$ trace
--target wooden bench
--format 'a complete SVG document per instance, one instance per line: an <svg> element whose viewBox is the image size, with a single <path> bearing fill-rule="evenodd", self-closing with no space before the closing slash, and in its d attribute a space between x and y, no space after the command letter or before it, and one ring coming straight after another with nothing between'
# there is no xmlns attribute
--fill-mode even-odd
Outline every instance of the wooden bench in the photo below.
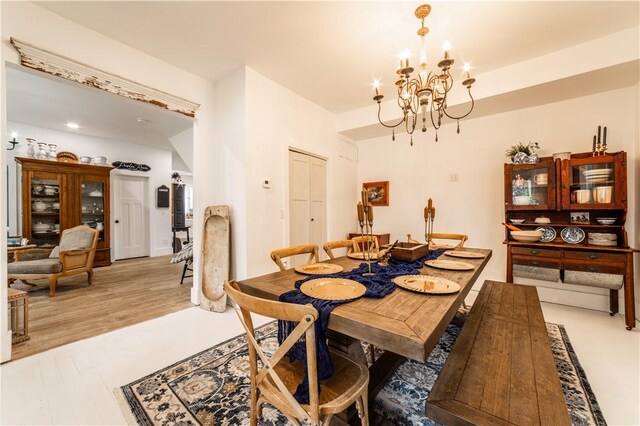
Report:
<svg viewBox="0 0 640 426"><path fill-rule="evenodd" d="M489 281L485 281L455 344L426 402L426 413L429 418L446 425L503 425L507 424L526 425L571 425L568 412L551 348L537 292L535 287Z"/></svg>

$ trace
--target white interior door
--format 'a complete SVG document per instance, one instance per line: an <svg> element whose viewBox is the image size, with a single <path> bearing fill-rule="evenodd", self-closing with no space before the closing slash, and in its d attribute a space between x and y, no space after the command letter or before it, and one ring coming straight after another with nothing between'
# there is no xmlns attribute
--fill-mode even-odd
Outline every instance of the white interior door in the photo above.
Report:
<svg viewBox="0 0 640 426"><path fill-rule="evenodd" d="M293 151L289 151L289 187L290 229L290 245L316 244L321 248L326 236L326 160ZM291 258L290 267L303 263L306 259L303 255L296 258Z"/></svg>
<svg viewBox="0 0 640 426"><path fill-rule="evenodd" d="M148 178L140 176L116 175L114 179L114 210L113 219L115 258L117 260L139 257L149 256L149 230L148 184Z"/></svg>

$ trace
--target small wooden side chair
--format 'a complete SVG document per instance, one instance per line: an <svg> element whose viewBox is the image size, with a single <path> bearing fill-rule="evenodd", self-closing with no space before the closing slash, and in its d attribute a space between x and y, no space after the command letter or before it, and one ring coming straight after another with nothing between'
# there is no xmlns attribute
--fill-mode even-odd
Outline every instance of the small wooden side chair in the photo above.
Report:
<svg viewBox="0 0 640 426"><path fill-rule="evenodd" d="M354 253L362 252L367 245L373 244L373 248L377 251L379 250L379 246L378 239L374 236L366 235L358 236L351 239Z"/></svg>
<svg viewBox="0 0 640 426"><path fill-rule="evenodd" d="M282 262L282 259L287 257L304 254L310 254L306 264L310 264L319 262L319 249L317 245L313 244L303 245L297 246L278 249L272 251L270 255L272 260L276 263L281 271L287 270Z"/></svg>
<svg viewBox="0 0 640 426"><path fill-rule="evenodd" d="M463 248L465 242L468 238L468 236L463 234L437 233L430 234L426 234L425 237L427 240L430 249L448 249L455 248L453 249ZM434 239L454 240L459 242L455 245L443 244L435 242Z"/></svg>
<svg viewBox="0 0 640 426"><path fill-rule="evenodd" d="M300 305L268 300L255 297L243 293L235 281L225 282L224 287L229 297L240 309L234 307L247 334L251 382L250 425L255 426L261 416L261 407L264 402L268 402L284 414L293 424L328 425L333 415L344 410L355 402L363 425L368 425L368 389L369 373L367 367L350 358L345 354L331 350L335 372L334 376L320 383L320 393L318 387L314 322L318 319L318 311L310 305ZM299 324L270 358L264 353L256 340L251 316L251 312L284 321L292 321ZM307 357L306 362L301 361L289 362L286 354L301 336L305 337ZM309 379L309 404L302 405L294 399L293 394L305 375L305 363ZM258 369L258 357L263 365Z"/></svg>
<svg viewBox="0 0 640 426"><path fill-rule="evenodd" d="M323 244L323 248L326 253L330 259L334 259L335 257L332 250L342 248L347 248L347 254L353 250L353 240L336 240L334 241L330 241Z"/></svg>

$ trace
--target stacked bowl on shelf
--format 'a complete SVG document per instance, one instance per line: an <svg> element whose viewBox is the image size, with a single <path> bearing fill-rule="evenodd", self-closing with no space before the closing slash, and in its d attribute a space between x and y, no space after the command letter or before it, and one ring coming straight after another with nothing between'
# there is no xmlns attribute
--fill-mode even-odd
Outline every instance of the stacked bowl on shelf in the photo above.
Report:
<svg viewBox="0 0 640 426"><path fill-rule="evenodd" d="M612 233L588 233L588 243L592 245L607 246L617 246L617 235Z"/></svg>
<svg viewBox="0 0 640 426"><path fill-rule="evenodd" d="M597 168L599 169L584 170L583 175L585 179L588 183L595 184L606 183L610 179L613 169L609 168Z"/></svg>

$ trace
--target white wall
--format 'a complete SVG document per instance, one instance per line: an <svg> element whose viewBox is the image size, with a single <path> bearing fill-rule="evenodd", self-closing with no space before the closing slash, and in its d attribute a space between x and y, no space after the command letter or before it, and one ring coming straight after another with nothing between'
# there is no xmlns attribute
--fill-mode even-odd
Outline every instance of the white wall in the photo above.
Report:
<svg viewBox="0 0 640 426"><path fill-rule="evenodd" d="M158 256L172 253L171 240L171 218L169 209L160 209L155 206L155 188L164 185L169 186L171 174L171 151L143 145L108 139L57 131L13 122L9 122L8 126L11 131L18 131L22 143L13 151L9 151L7 159L11 179L16 179L16 164L14 160L16 156L26 157L27 148L24 138L31 137L39 141L44 141L58 145L58 151L71 151L80 157L84 155L91 156L101 155L106 156L109 164L115 161L135 162L149 165L152 169L148 172L138 174L149 177L148 200L150 224L150 256ZM22 230L17 228L18 210L14 208L11 212L10 224L13 235L20 235ZM14 185L10 190L10 197L14 206L19 196ZM115 217L112 211L111 218L112 239L111 244L113 258L115 245L113 228ZM114 169L111 173L112 182L114 174L125 173ZM112 202L114 201L112 188Z"/></svg>
<svg viewBox="0 0 640 426"><path fill-rule="evenodd" d="M327 158L327 231L326 240L346 238L348 233L355 231L355 200L358 190L356 164L340 156L344 142L340 141L335 131L335 115L250 69L246 67L246 198L247 220L247 276L255 276L278 270L269 257L271 250L289 245L288 172L288 151L290 147ZM264 178L273 182L270 189L261 188L261 182Z"/></svg>
<svg viewBox="0 0 640 426"><path fill-rule="evenodd" d="M175 156L177 154L182 162L184 167L178 167L174 164L172 169L184 171L192 172L193 168L193 128L190 128L182 132L169 138L169 141L173 147Z"/></svg>
<svg viewBox="0 0 640 426"><path fill-rule="evenodd" d="M202 186L214 188L223 192L225 202L230 208L231 250L231 277L237 279L247 278L247 218L246 195L246 154L245 129L246 123L245 110L247 101L246 88L246 76L245 69L241 68L216 83L216 104L220 106L217 110L214 122L216 130L215 136L217 143L214 155L221 163L214 180L206 182ZM195 186L199 184L199 177L194 175Z"/></svg>
<svg viewBox="0 0 640 426"><path fill-rule="evenodd" d="M446 125L439 131L439 142L434 142L433 128L414 137L414 146L410 148L408 135L400 133L392 143L391 136L359 142L358 182L390 180L390 207L377 207L375 228L380 232L390 232L392 240L399 239L405 242L407 233L411 233L417 239L422 240L424 232L423 208L428 198L432 197L436 208L435 231L469 234L468 246L493 249L493 256L475 287L478 288L485 279L505 280L506 249L503 244L504 232L500 224L504 219L503 165L505 161L504 152L508 147L518 142L538 141L542 148L540 155L545 156L562 151L583 152L591 150L592 136L599 125L608 126L609 151L626 151L628 156L629 196L629 213L626 227L632 246L640 247L640 238L636 230L638 181L635 177L640 151L638 135L638 86L593 95L461 122L461 134L455 134L455 124ZM562 285L573 290L566 295L559 290L538 289L542 299L608 311L608 298L605 291L588 287ZM559 285L541 282L542 286L557 289ZM459 182L449 182L452 174L458 174Z"/></svg>

